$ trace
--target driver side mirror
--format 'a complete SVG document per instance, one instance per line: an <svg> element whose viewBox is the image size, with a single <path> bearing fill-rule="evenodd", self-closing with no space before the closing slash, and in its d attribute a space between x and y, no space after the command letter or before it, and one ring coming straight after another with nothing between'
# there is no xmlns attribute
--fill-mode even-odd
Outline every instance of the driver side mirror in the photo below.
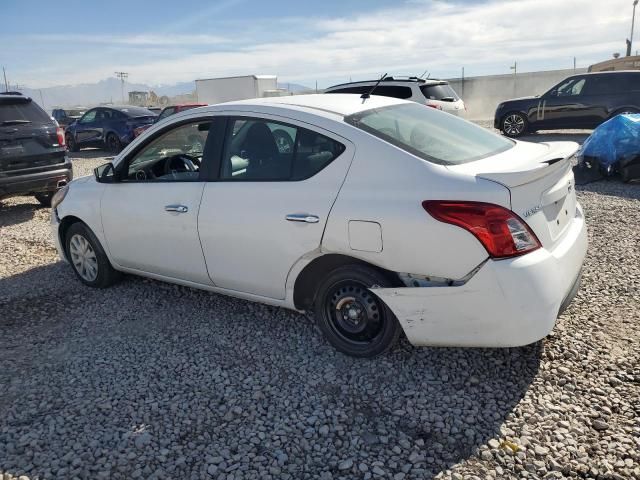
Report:
<svg viewBox="0 0 640 480"><path fill-rule="evenodd" d="M95 168L94 173L97 182L102 183L114 183L118 180L116 180L115 168L112 162L108 162Z"/></svg>
<svg viewBox="0 0 640 480"><path fill-rule="evenodd" d="M547 95L549 97L557 97L558 95L558 91L556 89L552 89L554 90L549 91Z"/></svg>

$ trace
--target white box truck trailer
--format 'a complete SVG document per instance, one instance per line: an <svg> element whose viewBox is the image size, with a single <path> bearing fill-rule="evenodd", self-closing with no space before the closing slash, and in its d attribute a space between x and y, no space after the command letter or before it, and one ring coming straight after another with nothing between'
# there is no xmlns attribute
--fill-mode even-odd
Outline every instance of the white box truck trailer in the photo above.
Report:
<svg viewBox="0 0 640 480"><path fill-rule="evenodd" d="M196 87L197 102L202 103L213 104L237 100L264 97L266 92L277 90L277 76L273 75L247 75L249 76L226 77L222 78L202 79L195 81Z"/></svg>

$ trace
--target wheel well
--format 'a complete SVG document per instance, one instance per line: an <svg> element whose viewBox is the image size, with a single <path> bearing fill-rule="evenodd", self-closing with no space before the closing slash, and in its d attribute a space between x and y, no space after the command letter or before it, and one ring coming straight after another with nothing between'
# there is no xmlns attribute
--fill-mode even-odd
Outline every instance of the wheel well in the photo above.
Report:
<svg viewBox="0 0 640 480"><path fill-rule="evenodd" d="M58 228L58 233L60 241L62 248L67 256L66 247L66 234L68 230L73 224L78 223L84 223L80 219L74 216L69 215L65 217L61 220L60 225Z"/></svg>
<svg viewBox="0 0 640 480"><path fill-rule="evenodd" d="M327 254L319 257L310 262L299 274L296 279L294 286L294 293L293 298L295 307L301 310L308 309L314 302L318 285L327 274L333 270L340 267L350 265L363 265L377 270L387 277L393 286L400 286L402 283L396 273L371 264L362 260L344 255L336 254Z"/></svg>

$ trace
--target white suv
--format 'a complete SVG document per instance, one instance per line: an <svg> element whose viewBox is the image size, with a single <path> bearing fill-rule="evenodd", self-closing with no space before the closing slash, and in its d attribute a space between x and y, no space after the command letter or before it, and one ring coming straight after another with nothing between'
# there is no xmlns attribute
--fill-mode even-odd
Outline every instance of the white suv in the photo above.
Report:
<svg viewBox="0 0 640 480"><path fill-rule="evenodd" d="M373 91L373 94L412 101L456 115L461 115L465 110L464 103L447 81L432 79L421 79L417 77L396 77L386 76ZM373 80L335 85L326 89L324 93L339 93L360 94L369 93L379 81Z"/></svg>

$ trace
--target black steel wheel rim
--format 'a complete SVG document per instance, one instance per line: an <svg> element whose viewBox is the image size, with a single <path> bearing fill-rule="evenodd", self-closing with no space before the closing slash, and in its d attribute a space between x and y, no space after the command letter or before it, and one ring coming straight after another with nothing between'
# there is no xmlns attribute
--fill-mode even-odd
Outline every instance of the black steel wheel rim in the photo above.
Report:
<svg viewBox="0 0 640 480"><path fill-rule="evenodd" d="M338 337L347 342L356 345L366 345L371 343L382 334L386 320L385 315L385 310L381 302L363 283L353 280L339 281L328 290L325 302L325 316L331 329Z"/></svg>
<svg viewBox="0 0 640 480"><path fill-rule="evenodd" d="M117 147L117 142L116 138L112 135L110 137L109 135L107 142L109 150L113 152L116 151Z"/></svg>

